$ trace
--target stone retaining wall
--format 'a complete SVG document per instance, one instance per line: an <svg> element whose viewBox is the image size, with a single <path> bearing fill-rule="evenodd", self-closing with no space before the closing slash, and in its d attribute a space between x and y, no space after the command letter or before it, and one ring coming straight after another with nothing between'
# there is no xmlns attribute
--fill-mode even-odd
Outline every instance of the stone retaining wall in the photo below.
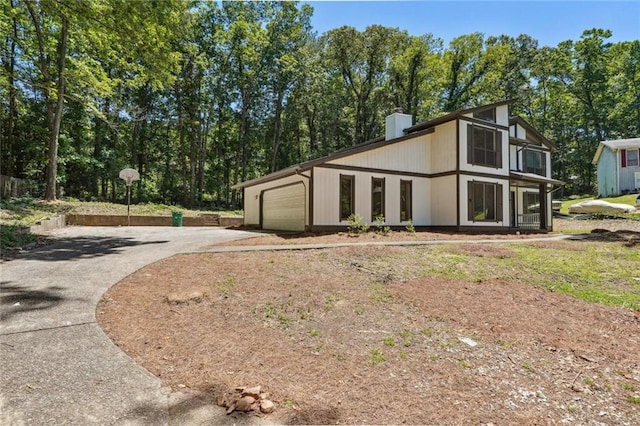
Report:
<svg viewBox="0 0 640 426"><path fill-rule="evenodd" d="M128 226L127 216L86 215L73 215L71 214L67 216L67 225L90 226ZM130 226L172 226L172 216L130 216ZM203 217L182 217L182 226L191 227L207 226ZM224 227L243 225L243 217L219 217L219 226Z"/></svg>

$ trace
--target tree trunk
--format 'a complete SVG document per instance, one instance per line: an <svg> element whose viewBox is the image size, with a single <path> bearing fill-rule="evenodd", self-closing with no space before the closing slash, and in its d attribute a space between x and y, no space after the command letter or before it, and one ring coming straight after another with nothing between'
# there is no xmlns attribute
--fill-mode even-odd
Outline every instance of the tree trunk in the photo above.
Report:
<svg viewBox="0 0 640 426"><path fill-rule="evenodd" d="M272 141L272 157L271 172L275 172L277 165L277 160L280 143L281 133L281 119L283 106L282 105L283 100L284 96L284 89L280 88L278 92L277 97L275 108L274 131Z"/></svg>
<svg viewBox="0 0 640 426"><path fill-rule="evenodd" d="M56 194L57 167L58 155L58 145L60 128L63 114L65 82L65 68L69 22L66 18L62 18L62 22L61 33L58 48L58 64L57 68L58 78L56 84L56 93L54 97L49 97L47 104L47 112L49 136L49 142L48 155L49 163L47 168L45 192L45 200L56 200Z"/></svg>

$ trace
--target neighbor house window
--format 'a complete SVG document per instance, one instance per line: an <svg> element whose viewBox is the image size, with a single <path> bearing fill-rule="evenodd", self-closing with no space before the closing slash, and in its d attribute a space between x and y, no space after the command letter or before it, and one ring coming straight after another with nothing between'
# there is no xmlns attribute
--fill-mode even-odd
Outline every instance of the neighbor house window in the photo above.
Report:
<svg viewBox="0 0 640 426"><path fill-rule="evenodd" d="M468 182L469 207L468 212L468 220L473 221L493 221L497 222L503 220L502 209L502 185L498 184L473 181Z"/></svg>
<svg viewBox="0 0 640 426"><path fill-rule="evenodd" d="M498 168L502 168L502 133L498 130L472 125L467 125L467 161L471 164Z"/></svg>
<svg viewBox="0 0 640 426"><path fill-rule="evenodd" d="M385 213L385 178L372 178L372 183L371 187L372 195L372 208L371 215L373 221L379 216L384 217Z"/></svg>
<svg viewBox="0 0 640 426"><path fill-rule="evenodd" d="M400 221L407 221L412 220L412 181L400 180Z"/></svg>
<svg viewBox="0 0 640 426"><path fill-rule="evenodd" d="M523 153L523 166L524 172L528 173L532 173L543 176L546 176L546 163L545 154L540 151L525 149Z"/></svg>
<svg viewBox="0 0 640 426"><path fill-rule="evenodd" d="M638 155L639 151L637 150L626 150L627 155L626 156L627 162L627 166L630 167L638 166L639 164L639 159Z"/></svg>
<svg viewBox="0 0 640 426"><path fill-rule="evenodd" d="M355 188L355 176L351 175L340 175L340 220L347 220L354 212Z"/></svg>
<svg viewBox="0 0 640 426"><path fill-rule="evenodd" d="M496 109L494 108L490 108L492 109L488 109L480 111L474 112L473 115L474 118L481 119L487 121L496 122Z"/></svg>

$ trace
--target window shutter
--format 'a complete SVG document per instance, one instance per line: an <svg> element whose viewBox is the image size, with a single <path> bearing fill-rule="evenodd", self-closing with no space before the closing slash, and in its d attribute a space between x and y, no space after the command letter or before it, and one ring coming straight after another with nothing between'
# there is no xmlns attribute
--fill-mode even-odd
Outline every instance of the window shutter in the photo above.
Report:
<svg viewBox="0 0 640 426"><path fill-rule="evenodd" d="M623 167L623 168L627 166L626 150L624 149L622 150L621 151L621 167Z"/></svg>
<svg viewBox="0 0 640 426"><path fill-rule="evenodd" d="M497 185L496 186L496 220L499 221L503 221L503 193L502 189L503 185L499 184Z"/></svg>
<svg viewBox="0 0 640 426"><path fill-rule="evenodd" d="M468 126L467 124L467 163L469 164L473 164L473 148L474 150L473 143L473 126L469 124Z"/></svg>
<svg viewBox="0 0 640 426"><path fill-rule="evenodd" d="M496 158L496 168L502 168L502 132L496 130L495 134L495 138Z"/></svg>
<svg viewBox="0 0 640 426"><path fill-rule="evenodd" d="M472 181L468 181L467 196L468 194L468 220L473 222L474 218L473 206L474 182Z"/></svg>

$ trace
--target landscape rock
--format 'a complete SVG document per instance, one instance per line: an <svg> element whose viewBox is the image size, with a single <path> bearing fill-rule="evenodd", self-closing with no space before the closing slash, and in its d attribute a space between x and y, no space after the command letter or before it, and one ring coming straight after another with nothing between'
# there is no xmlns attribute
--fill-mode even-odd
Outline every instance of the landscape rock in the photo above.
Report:
<svg viewBox="0 0 640 426"><path fill-rule="evenodd" d="M166 301L170 304L183 304L191 302L200 303L204 297L203 292L195 291L190 293L171 293L166 297Z"/></svg>
<svg viewBox="0 0 640 426"><path fill-rule="evenodd" d="M235 402L235 410L238 411L250 411L256 408L253 404L257 401L254 397L250 396L243 396Z"/></svg>
<svg viewBox="0 0 640 426"><path fill-rule="evenodd" d="M275 405L271 400L265 399L260 401L260 408L261 412L265 414L269 414L273 412L275 407Z"/></svg>
<svg viewBox="0 0 640 426"><path fill-rule="evenodd" d="M250 396L256 399L260 399L261 390L261 386L255 386L253 387L243 388L241 391L242 396Z"/></svg>

